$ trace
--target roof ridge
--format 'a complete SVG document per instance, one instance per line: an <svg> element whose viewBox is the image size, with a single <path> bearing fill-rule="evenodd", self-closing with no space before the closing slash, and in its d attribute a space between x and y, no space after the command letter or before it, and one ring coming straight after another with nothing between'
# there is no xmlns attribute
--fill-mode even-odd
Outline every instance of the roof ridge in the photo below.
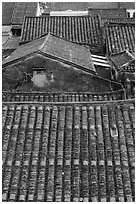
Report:
<svg viewBox="0 0 137 204"><path fill-rule="evenodd" d="M53 18L57 17L61 18L65 18L68 17L66 18L73 17L78 17L85 18L85 17L92 18L97 18L98 15L94 16L87 15L81 16L48 16L44 15L46 16L42 15L44 16L25 16L25 18Z"/></svg>
<svg viewBox="0 0 137 204"><path fill-rule="evenodd" d="M14 8L12 13L11 22L10 23L12 24L13 17L15 12L15 10L17 6L17 3L19 2L15 2Z"/></svg>
<svg viewBox="0 0 137 204"><path fill-rule="evenodd" d="M128 103L135 102L135 98L132 99L117 100L107 101L92 101L88 102L84 101L76 102L48 102L32 101L19 101L21 102L15 101L8 102L6 101L7 102L2 102L2 104L34 104L32 105L37 104L43 104L48 105L46 104L53 105L58 105L62 104L62 105L77 104L81 105L83 104L87 104L91 105L90 104L94 105L99 104L102 106L104 106L104 104L109 104L109 105L113 104L116 105L120 103L125 104L126 101Z"/></svg>
<svg viewBox="0 0 137 204"><path fill-rule="evenodd" d="M126 49L125 51L128 55L129 56L134 60L135 60L135 58L130 51Z"/></svg>
<svg viewBox="0 0 137 204"><path fill-rule="evenodd" d="M65 91L59 91L53 92L47 91L48 92L43 91L45 92L39 91L31 91L31 93L29 92L17 90L12 91L14 90L9 91L11 90L6 91L8 90L2 90L2 93L13 94L29 94L27 93L33 94L37 93L38 94L94 94L98 95L103 94L108 94L112 93L112 91L98 92L92 92L86 91L88 92L84 91L83 92L81 91L82 92L75 91L71 92L67 91L69 92ZM123 91L123 89L116 89L118 90L113 90L113 93L115 93Z"/></svg>
<svg viewBox="0 0 137 204"><path fill-rule="evenodd" d="M42 44L39 48L38 50L41 51L45 45L50 36L50 33L46 33L45 38L45 39ZM32 40L31 42L33 42ZM44 36L43 37L44 39ZM39 37L39 39L40 39L40 38ZM38 40L38 39L37 38L37 40Z"/></svg>

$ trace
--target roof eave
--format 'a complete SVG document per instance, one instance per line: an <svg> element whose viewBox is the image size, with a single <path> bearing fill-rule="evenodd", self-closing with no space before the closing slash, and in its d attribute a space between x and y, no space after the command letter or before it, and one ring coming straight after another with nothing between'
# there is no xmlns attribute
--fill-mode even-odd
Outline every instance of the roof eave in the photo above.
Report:
<svg viewBox="0 0 137 204"><path fill-rule="evenodd" d="M45 53L39 50L37 50L37 51L25 56L14 60L6 63L2 65L2 67L3 69L10 65L17 63L22 60L27 59L29 57L33 56L35 54L39 54L52 59L55 60L68 64L68 65L76 67L76 68L81 70L87 73L87 72L94 75L98 75L97 74L96 70L93 64L92 67L93 69L94 67L94 70L90 70L89 68L85 66L85 67L80 65L66 60L62 58L57 57L50 54Z"/></svg>

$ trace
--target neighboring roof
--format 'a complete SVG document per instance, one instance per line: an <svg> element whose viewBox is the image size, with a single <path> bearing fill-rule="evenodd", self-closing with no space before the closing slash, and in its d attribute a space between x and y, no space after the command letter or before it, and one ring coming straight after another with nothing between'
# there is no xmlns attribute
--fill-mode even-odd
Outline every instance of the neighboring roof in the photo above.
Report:
<svg viewBox="0 0 137 204"><path fill-rule="evenodd" d="M54 11L66 11L70 10L75 11L86 11L89 6L90 3L88 2L70 2L64 1L66 2L45 2L45 9L44 7L45 12ZM43 2L40 2L40 6L42 3Z"/></svg>
<svg viewBox="0 0 137 204"><path fill-rule="evenodd" d="M52 34L47 34L47 35L43 37L32 41L32 42L19 46L8 58L3 61L3 65L14 62L21 59L22 58L32 54L38 52L38 51L42 53L46 56L52 58L56 58L54 59L62 61L64 62L68 64L68 63L75 66L77 65L83 67L84 67L88 70L95 72L96 71L93 64L90 52L91 51L87 48L85 46L70 42L55 36Z"/></svg>
<svg viewBox="0 0 137 204"><path fill-rule="evenodd" d="M3 132L3 146L2 150L3 156L3 201L34 201L55 202L60 201L64 202L69 201L100 202L135 202L135 111L134 100L110 103L90 103L84 104L80 103L66 104L53 104L55 105L37 103L25 104L3 103L3 118L2 122Z"/></svg>
<svg viewBox="0 0 137 204"><path fill-rule="evenodd" d="M14 8L16 3L14 2L2 2L2 25L11 25L11 21Z"/></svg>
<svg viewBox="0 0 137 204"><path fill-rule="evenodd" d="M129 24L127 23L132 24L136 25L135 24L135 18L122 18L116 17L118 18L112 18L110 15L110 18L103 18L104 24L106 22L110 23L108 22L113 23L118 23L123 24L121 23L125 24Z"/></svg>
<svg viewBox="0 0 137 204"><path fill-rule="evenodd" d="M119 3L121 8L131 9L135 9L135 1L133 2L116 2ZM112 2L111 1L111 3L112 3Z"/></svg>
<svg viewBox="0 0 137 204"><path fill-rule="evenodd" d="M39 3L35 2L17 2L15 7L14 10L12 17L12 24L22 24L25 16L36 16L37 12L37 4Z"/></svg>
<svg viewBox="0 0 137 204"><path fill-rule="evenodd" d="M122 66L120 70L121 72L125 72L134 73L135 75L135 60L134 60L130 62L125 65Z"/></svg>
<svg viewBox="0 0 137 204"><path fill-rule="evenodd" d="M101 32L102 25L102 21L100 17L99 16L95 17L88 17L90 16L85 17L81 16L82 17L73 17L75 16L66 17L46 16L42 16L40 17L25 17L25 18L22 31L21 40L22 44L24 42L31 41L34 39L41 37L43 35L48 32L53 33L53 34L64 38L67 40L74 42L92 45L93 44L98 45L102 44L102 30Z"/></svg>
<svg viewBox="0 0 137 204"><path fill-rule="evenodd" d="M131 24L127 23L128 24L118 23L108 23L106 27L106 38L107 42L108 54L117 53L119 53L127 49L131 52L135 52L135 24Z"/></svg>
<svg viewBox="0 0 137 204"><path fill-rule="evenodd" d="M88 8L89 15L93 17L94 17L98 15L99 15L103 18L125 18L127 17L126 10L127 9L117 9L119 8L115 9L98 9Z"/></svg>
<svg viewBox="0 0 137 204"><path fill-rule="evenodd" d="M14 38L10 38L2 45L2 49L17 49L19 46L20 37L12 37Z"/></svg>
<svg viewBox="0 0 137 204"><path fill-rule="evenodd" d="M2 94L2 101L5 102L21 102L21 103L25 101L28 102L26 101L33 102L31 101L38 102L84 102L101 101L105 101L120 100L125 99L125 90L123 89L118 89L120 90L105 92L94 92L96 93L88 92L38 92L30 91L32 92L14 91L3 91Z"/></svg>
<svg viewBox="0 0 137 204"><path fill-rule="evenodd" d="M127 64L129 64L129 62L131 62L135 60L134 55L131 54L133 53L131 53L127 50L124 51L118 54L111 55L109 56L109 60L114 64L117 69L117 70L121 69L121 67Z"/></svg>
<svg viewBox="0 0 137 204"><path fill-rule="evenodd" d="M18 24L22 25L23 21L25 16L31 15L32 16L36 16L37 10L37 4L39 3L35 2L2 2L2 25L11 25L13 24L20 25Z"/></svg>
<svg viewBox="0 0 137 204"><path fill-rule="evenodd" d="M135 2L92 2L90 1L86 2L88 1L82 2L69 2L65 1L67 2L46 2L45 1L46 5L45 11L63 11L70 10L70 9L74 11L82 11L80 10L84 11L88 9L90 7L96 9L100 8L101 9L111 9L116 8L114 9L119 8L134 9L135 7ZM40 3L42 3L41 1Z"/></svg>

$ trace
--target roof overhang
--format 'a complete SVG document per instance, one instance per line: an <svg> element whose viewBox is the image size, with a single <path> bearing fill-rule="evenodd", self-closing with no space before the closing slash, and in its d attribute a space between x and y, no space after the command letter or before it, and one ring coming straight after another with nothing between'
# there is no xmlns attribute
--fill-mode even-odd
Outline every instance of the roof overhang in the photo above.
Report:
<svg viewBox="0 0 137 204"><path fill-rule="evenodd" d="M41 51L37 51L33 53L23 57L16 60L14 60L11 62L7 63L2 66L3 67L3 71L7 66L9 66L13 64L17 64L21 61L26 61L28 58L28 60L34 58L32 57L40 56L38 57L42 56L46 59L47 58L52 60L55 61L66 64L70 66L74 67L80 70L81 71L85 71L83 72L89 73L95 75L97 75L96 69L95 68L93 64L92 67L93 65L92 69L94 67L94 71L89 69L88 67L85 67L74 63L70 61L65 60L65 59L58 57L45 53L44 53Z"/></svg>

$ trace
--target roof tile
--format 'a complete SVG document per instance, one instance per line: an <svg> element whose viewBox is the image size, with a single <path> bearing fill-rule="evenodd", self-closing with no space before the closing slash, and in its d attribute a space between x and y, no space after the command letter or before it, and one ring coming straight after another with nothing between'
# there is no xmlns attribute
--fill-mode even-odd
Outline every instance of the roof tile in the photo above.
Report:
<svg viewBox="0 0 137 204"><path fill-rule="evenodd" d="M135 113L134 112L134 100L128 102L124 101L119 103L115 102L100 104L79 104L63 105L29 104L21 105L7 103L3 104L3 110L7 112L5 116L6 118L3 129L3 140L7 145L3 147L4 156L3 165L3 201L53 201L78 201L82 200L89 201L134 201L135 192L134 189L135 184L134 157L134 130L133 125ZM11 128L10 132L6 128L8 123L9 116L12 116L11 127L14 127L14 123L19 123L18 130ZM118 137L111 137L110 130L113 126L118 131ZM28 128L31 122L30 118L33 118L33 128ZM26 115L27 124L22 127ZM78 125L79 129L74 127ZM37 128L37 124L41 125Z"/></svg>
<svg viewBox="0 0 137 204"><path fill-rule="evenodd" d="M13 63L29 56L35 53L41 52L39 53L47 56L44 56L49 58L49 57L54 60L56 60L62 62L62 61L66 64L72 64L72 66L77 66L75 67L81 66L79 67L84 67L88 70L95 72L96 71L91 57L89 48L86 48L85 46L70 42L57 37L49 33L50 34L47 34L43 37L26 44L19 46L8 58L3 61L3 63L4 67L7 63Z"/></svg>
<svg viewBox="0 0 137 204"><path fill-rule="evenodd" d="M91 17L87 16L75 17L69 16L71 17L51 16L49 17L26 17L23 26L22 34L21 39L21 43L28 41L31 41L42 36L43 35L49 32L55 34L53 35L59 36L73 42L88 44L90 45L94 44L101 45L102 43L101 26L101 21L100 17Z"/></svg>
<svg viewBox="0 0 137 204"><path fill-rule="evenodd" d="M119 53L126 50L127 48L130 52L134 52L135 50L135 24L130 24L112 23L108 23L106 27L106 37L108 48L108 54L114 54Z"/></svg>
<svg viewBox="0 0 137 204"><path fill-rule="evenodd" d="M10 91L12 92L3 91L3 96L2 94L3 100L3 102L28 102L35 101L32 99L37 96L37 100L36 98L35 102L61 102L59 103L64 102L89 102L100 101L104 101L119 100L124 99L124 91L123 89L119 89L119 90L109 92L101 93L81 92L82 93L72 92L61 92L63 93L57 92L35 92L30 92L32 93L19 91L14 92ZM3 109L3 118L7 111ZM26 99L27 100L22 100L22 97ZM43 100L41 101L41 97L43 97ZM60 101L60 96L63 99L61 100ZM25 111L25 106L24 108L24 113ZM4 124L4 119L3 122ZM27 99L26 97L27 95ZM51 99L52 97L52 101ZM26 108L27 110L27 107Z"/></svg>

